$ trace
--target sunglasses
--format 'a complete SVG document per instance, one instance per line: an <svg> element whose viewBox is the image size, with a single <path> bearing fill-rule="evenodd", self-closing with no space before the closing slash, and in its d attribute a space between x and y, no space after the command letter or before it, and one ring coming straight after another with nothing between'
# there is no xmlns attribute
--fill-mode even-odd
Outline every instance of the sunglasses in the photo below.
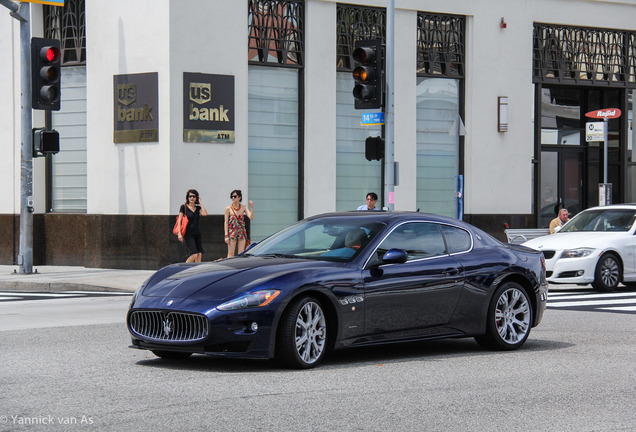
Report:
<svg viewBox="0 0 636 432"><path fill-rule="evenodd" d="M195 195L189 195L189 198L197 198L197 196Z"/></svg>
<svg viewBox="0 0 636 432"><path fill-rule="evenodd" d="M237 198L240 196L236 195L231 195L231 198Z"/></svg>

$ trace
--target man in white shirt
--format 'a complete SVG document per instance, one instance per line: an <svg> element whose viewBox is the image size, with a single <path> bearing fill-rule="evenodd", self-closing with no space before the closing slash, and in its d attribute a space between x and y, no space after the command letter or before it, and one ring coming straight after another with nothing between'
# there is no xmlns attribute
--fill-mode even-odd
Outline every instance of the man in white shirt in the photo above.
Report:
<svg viewBox="0 0 636 432"><path fill-rule="evenodd" d="M356 209L358 210L366 211L373 210L379 210L376 206L378 199L377 193L371 192L367 194L366 199L366 204L362 205L361 206Z"/></svg>

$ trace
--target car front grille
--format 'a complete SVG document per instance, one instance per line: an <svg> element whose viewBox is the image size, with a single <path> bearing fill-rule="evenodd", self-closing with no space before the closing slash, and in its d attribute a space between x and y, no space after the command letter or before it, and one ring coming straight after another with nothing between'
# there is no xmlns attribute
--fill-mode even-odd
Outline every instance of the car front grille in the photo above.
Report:
<svg viewBox="0 0 636 432"><path fill-rule="evenodd" d="M553 250L544 250L542 251L546 260L552 259L554 257L555 253L555 251Z"/></svg>
<svg viewBox="0 0 636 432"><path fill-rule="evenodd" d="M180 342L193 342L202 340L206 338L208 334L208 318L202 315L178 312L154 311L134 311L130 314L129 321L129 329L135 334L147 339L159 341Z"/></svg>

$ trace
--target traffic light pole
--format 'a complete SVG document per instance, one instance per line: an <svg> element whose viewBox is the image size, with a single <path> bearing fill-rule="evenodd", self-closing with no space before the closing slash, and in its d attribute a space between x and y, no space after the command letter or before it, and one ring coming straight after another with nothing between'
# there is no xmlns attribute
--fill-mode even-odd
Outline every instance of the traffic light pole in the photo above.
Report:
<svg viewBox="0 0 636 432"><path fill-rule="evenodd" d="M394 198L395 174L394 147L394 0L388 0L387 9L386 60L386 94L385 117L385 152L384 156L385 170L385 180L384 193L385 207L390 211L394 210L395 199Z"/></svg>
<svg viewBox="0 0 636 432"><path fill-rule="evenodd" d="M33 170L32 147L32 113L31 104L32 100L31 77L31 56L30 43L31 39L30 16L30 7L29 3L22 2L20 12L24 20L20 22L21 46L21 84L22 92L21 103L22 107L21 181L21 193L20 200L21 204L20 221L20 240L18 262L22 274L30 274L33 270L33 213L34 209L33 194Z"/></svg>
<svg viewBox="0 0 636 432"><path fill-rule="evenodd" d="M20 217L20 237L18 263L22 274L32 274L33 266L33 198L32 193L33 187L32 183L33 177L32 141L31 76L31 56L30 43L31 39L30 16L30 4L22 1L19 6L15 3L5 0L0 0L0 4L8 8L12 17L20 21L21 59L21 108L22 113L21 122L21 190L20 202L21 206Z"/></svg>

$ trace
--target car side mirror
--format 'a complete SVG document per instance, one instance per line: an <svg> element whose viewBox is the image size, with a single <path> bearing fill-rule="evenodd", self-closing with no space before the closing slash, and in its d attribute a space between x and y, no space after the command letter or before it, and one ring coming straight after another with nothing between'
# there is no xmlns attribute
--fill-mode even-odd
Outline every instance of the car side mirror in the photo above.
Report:
<svg viewBox="0 0 636 432"><path fill-rule="evenodd" d="M406 262L408 258L408 255L406 251L401 249L394 248L388 250L384 255L382 259L382 264L401 264Z"/></svg>

